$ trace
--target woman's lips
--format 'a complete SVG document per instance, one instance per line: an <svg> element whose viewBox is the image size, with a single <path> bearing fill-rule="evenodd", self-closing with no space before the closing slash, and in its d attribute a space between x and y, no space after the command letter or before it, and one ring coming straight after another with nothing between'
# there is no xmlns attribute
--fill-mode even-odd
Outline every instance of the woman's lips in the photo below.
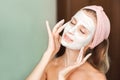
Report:
<svg viewBox="0 0 120 80"><path fill-rule="evenodd" d="M69 43L73 42L73 40L66 34L64 34L64 40Z"/></svg>

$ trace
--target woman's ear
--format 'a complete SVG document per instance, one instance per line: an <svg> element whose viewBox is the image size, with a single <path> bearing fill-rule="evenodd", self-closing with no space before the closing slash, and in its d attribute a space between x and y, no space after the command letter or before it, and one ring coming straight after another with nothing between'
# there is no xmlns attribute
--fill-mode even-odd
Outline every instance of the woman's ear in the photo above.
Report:
<svg viewBox="0 0 120 80"><path fill-rule="evenodd" d="M88 48L90 48L90 50L93 42L93 38L89 44L88 43Z"/></svg>

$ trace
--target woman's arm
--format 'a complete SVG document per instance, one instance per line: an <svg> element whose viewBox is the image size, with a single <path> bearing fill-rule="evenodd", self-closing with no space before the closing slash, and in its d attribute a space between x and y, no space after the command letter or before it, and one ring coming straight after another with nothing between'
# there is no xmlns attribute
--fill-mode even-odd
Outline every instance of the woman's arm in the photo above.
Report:
<svg viewBox="0 0 120 80"><path fill-rule="evenodd" d="M41 60L38 64L34 69L30 75L28 76L26 80L43 80L41 78L44 74L45 76L45 69L47 65L50 60L50 56L46 55L51 53L53 52L47 51L46 51L43 56ZM45 78L45 77L44 76L44 78Z"/></svg>
<svg viewBox="0 0 120 80"><path fill-rule="evenodd" d="M60 37L59 33L63 30L64 27L62 26L64 22L64 20L61 20L61 21L57 23L53 29L53 31L51 31L49 25L48 20L46 23L48 34L49 38L48 47L46 51L43 55L42 59L41 60L32 72L27 78L26 80L45 80L46 79L44 76L45 79L42 78L42 77L45 73L45 69L47 65L49 62L49 61L53 60L52 59L58 51L60 47L60 40L59 42L60 38Z"/></svg>

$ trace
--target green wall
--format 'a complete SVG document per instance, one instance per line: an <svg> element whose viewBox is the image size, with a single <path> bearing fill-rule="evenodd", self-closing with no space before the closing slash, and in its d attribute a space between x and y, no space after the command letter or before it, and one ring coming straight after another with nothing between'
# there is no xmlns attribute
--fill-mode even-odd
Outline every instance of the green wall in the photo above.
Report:
<svg viewBox="0 0 120 80"><path fill-rule="evenodd" d="M47 47L47 41L48 39L47 32L45 24L45 20L49 20L49 21L52 27L55 24L56 20L56 0L0 0L0 80L24 80L25 78L32 70L39 61L42 55Z"/></svg>

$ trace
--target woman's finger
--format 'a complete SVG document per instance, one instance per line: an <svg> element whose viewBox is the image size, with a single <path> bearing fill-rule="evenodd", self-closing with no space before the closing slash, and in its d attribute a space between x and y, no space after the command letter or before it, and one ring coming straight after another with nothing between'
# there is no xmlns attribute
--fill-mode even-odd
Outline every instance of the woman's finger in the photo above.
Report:
<svg viewBox="0 0 120 80"><path fill-rule="evenodd" d="M80 63L82 60L83 59L84 47L82 47L79 54L77 58L77 63Z"/></svg>
<svg viewBox="0 0 120 80"><path fill-rule="evenodd" d="M59 28L56 32L57 33L54 33L56 40L57 38L59 42L61 40L59 40L61 36L59 35L62 30L63 30L65 26L62 26L60 27Z"/></svg>
<svg viewBox="0 0 120 80"><path fill-rule="evenodd" d="M86 56L83 60L82 63L86 62L86 60L93 54L91 53L90 53L87 55Z"/></svg>
<svg viewBox="0 0 120 80"><path fill-rule="evenodd" d="M63 20L59 21L55 26L53 29L53 33L57 33L55 32L57 31L59 27L61 27L64 22L64 18Z"/></svg>
<svg viewBox="0 0 120 80"><path fill-rule="evenodd" d="M58 28L56 32L56 34L58 34L59 36L59 34L65 27L66 26L62 26Z"/></svg>
<svg viewBox="0 0 120 80"><path fill-rule="evenodd" d="M52 34L49 24L49 23L50 22L46 21L46 25L49 37L53 35Z"/></svg>

